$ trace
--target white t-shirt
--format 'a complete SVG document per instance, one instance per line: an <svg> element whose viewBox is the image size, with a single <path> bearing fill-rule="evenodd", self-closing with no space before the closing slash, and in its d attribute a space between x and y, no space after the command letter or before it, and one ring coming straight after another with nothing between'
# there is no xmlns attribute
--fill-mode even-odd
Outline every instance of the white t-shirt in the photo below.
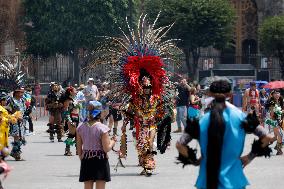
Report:
<svg viewBox="0 0 284 189"><path fill-rule="evenodd" d="M86 102L93 101L91 100L96 100L96 98L99 92L97 86L95 85L89 86L91 85L87 85L87 86L83 91L83 92L85 96Z"/></svg>

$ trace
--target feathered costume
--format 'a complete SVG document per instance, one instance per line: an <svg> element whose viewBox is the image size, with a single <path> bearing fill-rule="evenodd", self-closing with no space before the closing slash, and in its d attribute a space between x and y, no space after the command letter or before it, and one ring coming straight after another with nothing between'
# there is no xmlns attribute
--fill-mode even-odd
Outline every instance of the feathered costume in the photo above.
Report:
<svg viewBox="0 0 284 189"><path fill-rule="evenodd" d="M10 61L6 59L0 59L0 88L2 92L1 95L1 100L8 100L7 105L6 107L0 105L1 120L0 123L0 156L4 157L8 155L8 133L12 131L17 131L17 136L20 140L16 140L12 143L13 147L11 154L16 160L20 160L21 145L25 143L23 132L24 128L22 128L21 123L17 120L24 114L18 109L12 108L16 106L12 97L8 99L5 92L10 92L15 90L24 84L24 74L18 70L17 66ZM21 129L22 133L20 131Z"/></svg>
<svg viewBox="0 0 284 189"><path fill-rule="evenodd" d="M109 96L112 101L122 102L121 110L125 113L126 118L123 125L126 125L131 118L134 122L134 126L136 129L137 148L139 161L143 168L149 170L153 170L155 166L153 146L149 135L152 130L158 130L158 148L163 154L170 140L170 124L173 113L173 103L172 99L174 90L169 78L170 73L167 70L167 65L171 62L179 64L182 51L173 44L178 39L172 39L164 40L167 33L173 25L155 28L159 15L158 15L153 24L147 25L146 16L141 15L136 30L130 27L127 21L128 30L128 34L119 28L123 36L121 37L105 37L105 41L100 44L98 49L93 52L95 58L92 64L87 67L87 69L94 68L100 64L111 64L113 69L111 77L116 79L115 86ZM126 136L124 131L122 137L120 151L120 157L125 157L127 151L125 141ZM112 95L120 98L112 99ZM147 88L150 92L146 94Z"/></svg>

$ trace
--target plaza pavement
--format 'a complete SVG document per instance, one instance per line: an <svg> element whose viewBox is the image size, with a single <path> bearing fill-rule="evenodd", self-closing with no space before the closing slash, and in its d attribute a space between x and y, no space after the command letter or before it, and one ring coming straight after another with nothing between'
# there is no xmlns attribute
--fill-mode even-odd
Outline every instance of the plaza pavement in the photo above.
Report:
<svg viewBox="0 0 284 189"><path fill-rule="evenodd" d="M13 171L3 183L5 189L78 189L83 188L83 183L78 182L80 162L77 156L67 157L63 156L65 147L64 143L50 143L46 129L47 118L42 118L35 122L35 127L36 135L27 137L28 144L23 147L23 157L26 161L15 162L10 156L7 160L8 164L13 167ZM172 134L172 145L168 151L163 155L159 154L156 158L157 162L157 168L153 176L148 178L138 175L141 171L141 167L137 167L137 159L131 134L129 132L128 137L128 155L127 159L123 161L127 168L120 167L116 173L113 168L117 162L116 154L112 152L109 153L111 169L112 181L108 183L106 188L111 189L195 189L194 185L198 172L198 167L188 166L183 169L180 165L175 165L175 159L177 152L174 146L175 142L181 134ZM252 162L249 166L245 168L245 172L251 184L247 189L279 189L284 188L284 156L272 156L270 159L258 158ZM247 136L245 151L247 152L249 149L254 136ZM173 124L173 130L176 130L176 124ZM191 145L197 146L195 140ZM72 151L75 155L75 148L73 147ZM120 147L118 142L116 147Z"/></svg>

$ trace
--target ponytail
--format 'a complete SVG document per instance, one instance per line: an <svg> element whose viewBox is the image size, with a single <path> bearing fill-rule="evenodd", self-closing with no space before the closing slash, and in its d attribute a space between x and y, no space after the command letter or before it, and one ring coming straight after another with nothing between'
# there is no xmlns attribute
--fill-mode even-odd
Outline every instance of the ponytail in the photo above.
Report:
<svg viewBox="0 0 284 189"><path fill-rule="evenodd" d="M218 189L219 179L219 177L221 162L222 153L223 141L225 130L225 124L223 116L223 112L225 107L225 95L220 93L216 95L215 100L213 103L210 116L210 124L208 130L208 135L207 156L207 187L205 188L212 189Z"/></svg>

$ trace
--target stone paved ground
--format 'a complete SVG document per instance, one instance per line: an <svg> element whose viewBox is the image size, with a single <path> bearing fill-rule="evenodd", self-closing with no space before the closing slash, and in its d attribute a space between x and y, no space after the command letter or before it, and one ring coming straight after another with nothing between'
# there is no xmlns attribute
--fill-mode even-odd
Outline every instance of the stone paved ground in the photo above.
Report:
<svg viewBox="0 0 284 189"><path fill-rule="evenodd" d="M17 162L8 157L8 162L14 169L9 176L3 183L6 189L76 189L83 188L83 184L78 182L80 161L77 156L67 157L63 156L65 145L62 143L50 143L46 132L45 134L47 119L42 119L35 122L36 135L27 137L28 143L23 149L23 156L26 161ZM157 156L157 168L155 174L149 178L137 174L142 170L137 166L137 160L132 139L129 133L128 154L128 158L124 162L127 168L119 168L116 173L113 168L117 161L115 154L113 152L109 152L112 177L112 181L107 184L107 188L112 189L193 189L198 172L198 168L190 166L183 169L174 163L177 153L173 145L166 154ZM245 172L252 185L247 189L279 189L284 188L283 182L284 170L284 156L273 156L269 159L259 158L253 161L245 170ZM246 142L246 151L248 150L253 137L249 136ZM173 134L173 139L172 144L174 144L180 134ZM196 146L196 142L193 142L192 146ZM72 152L75 153L74 147Z"/></svg>

